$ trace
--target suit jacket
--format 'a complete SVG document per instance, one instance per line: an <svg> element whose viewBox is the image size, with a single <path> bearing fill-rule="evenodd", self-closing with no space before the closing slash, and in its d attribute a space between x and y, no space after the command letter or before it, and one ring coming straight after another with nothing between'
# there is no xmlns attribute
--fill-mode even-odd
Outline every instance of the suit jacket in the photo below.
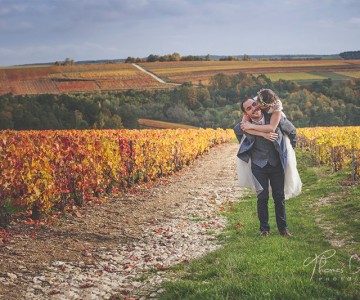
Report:
<svg viewBox="0 0 360 300"><path fill-rule="evenodd" d="M273 143L276 150L279 154L279 157L284 170L286 165L287 159L287 152L286 145L283 134L285 134L289 137L291 145L295 147L297 143L296 129L294 125L282 114L279 124L275 131L278 135L278 137ZM253 145L255 141L256 136L246 133L242 130L239 123L234 127L234 131L237 138L241 144L237 156L244 161L248 162L251 156L250 152ZM263 112L265 120L265 125L270 123L271 114Z"/></svg>

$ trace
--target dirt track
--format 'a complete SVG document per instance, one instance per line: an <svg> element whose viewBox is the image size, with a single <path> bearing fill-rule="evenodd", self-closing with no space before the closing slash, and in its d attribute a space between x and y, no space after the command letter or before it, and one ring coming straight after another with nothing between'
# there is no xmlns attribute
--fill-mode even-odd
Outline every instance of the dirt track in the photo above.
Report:
<svg viewBox="0 0 360 300"><path fill-rule="evenodd" d="M226 226L226 221L220 212L231 208L232 203L240 198L242 193L236 182L236 153L238 145L233 143L216 147L193 164L172 177L160 181L148 189L139 189L137 193L121 195L108 199L107 203L87 205L74 215L59 219L51 225L39 226L20 224L12 224L10 242L0 248L0 299L109 299L114 294L137 299L155 298L160 291L159 284L166 279L166 270L174 264L186 262L221 246L214 235ZM139 277L147 278L139 281Z"/></svg>

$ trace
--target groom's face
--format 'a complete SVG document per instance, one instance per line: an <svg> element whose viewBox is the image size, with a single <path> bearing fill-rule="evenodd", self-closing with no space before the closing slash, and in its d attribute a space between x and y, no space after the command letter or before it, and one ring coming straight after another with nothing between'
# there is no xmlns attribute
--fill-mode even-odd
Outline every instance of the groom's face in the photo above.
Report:
<svg viewBox="0 0 360 300"><path fill-rule="evenodd" d="M257 103L252 99L248 99L243 103L243 107L246 115L253 119L257 119L262 117L261 111Z"/></svg>

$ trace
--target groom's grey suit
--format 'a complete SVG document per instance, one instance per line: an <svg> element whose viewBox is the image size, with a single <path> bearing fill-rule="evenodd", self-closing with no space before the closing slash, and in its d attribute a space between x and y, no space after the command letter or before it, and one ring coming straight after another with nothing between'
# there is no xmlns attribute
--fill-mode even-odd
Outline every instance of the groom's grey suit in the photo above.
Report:
<svg viewBox="0 0 360 300"><path fill-rule="evenodd" d="M246 133L242 130L239 123L234 127L234 131L237 138L240 143L245 134L245 138L241 145L237 154L239 158L247 162L254 152L254 154L261 160L276 160L278 155L280 156L280 160L283 167L285 169L287 157L287 152L285 142L283 138L283 134L285 134L289 137L291 145L295 148L297 144L297 140L296 129L294 125L285 117L282 115L278 127L275 132L279 135L276 141L272 142L269 141L264 138L257 138L257 136ZM253 153L250 152L256 140L258 143L262 143L264 147L256 147L257 152L253 151ZM265 124L269 124L270 122L271 114L264 112ZM268 145L273 143L275 149L279 153L275 154L272 150L274 149ZM267 156L268 152L273 157Z"/></svg>
<svg viewBox="0 0 360 300"><path fill-rule="evenodd" d="M275 132L278 134L278 138L272 142L262 137L249 134L244 132L238 123L233 129L239 142L243 139L237 155L239 158L247 162L251 159L251 165L252 173L261 185L264 190L257 195L258 199L258 215L260 223L260 231L270 231L268 220L269 180L272 189L272 193L275 205L276 220L278 229L280 233L287 230L284 189L284 172L287 160L287 152L286 145L283 133L289 136L290 142L294 148L297 142L296 129L294 126L286 117L282 116L278 127ZM271 114L264 112L265 124L270 123Z"/></svg>

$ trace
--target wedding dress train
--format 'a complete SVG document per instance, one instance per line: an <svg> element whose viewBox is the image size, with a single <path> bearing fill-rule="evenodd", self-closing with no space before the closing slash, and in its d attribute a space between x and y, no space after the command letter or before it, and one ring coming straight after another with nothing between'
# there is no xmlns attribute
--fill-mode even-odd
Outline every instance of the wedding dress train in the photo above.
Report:
<svg viewBox="0 0 360 300"><path fill-rule="evenodd" d="M285 140L287 149L287 163L285 169L285 174L284 191L286 200L297 196L301 193L302 183L297 169L297 165L295 151L291 145L290 140L288 136L284 135ZM250 189L257 194L261 193L263 189L260 184L257 180L253 175L251 169L251 158L248 163L238 158L237 159L237 165L238 183L240 187L246 188ZM269 192L272 190L269 184Z"/></svg>

